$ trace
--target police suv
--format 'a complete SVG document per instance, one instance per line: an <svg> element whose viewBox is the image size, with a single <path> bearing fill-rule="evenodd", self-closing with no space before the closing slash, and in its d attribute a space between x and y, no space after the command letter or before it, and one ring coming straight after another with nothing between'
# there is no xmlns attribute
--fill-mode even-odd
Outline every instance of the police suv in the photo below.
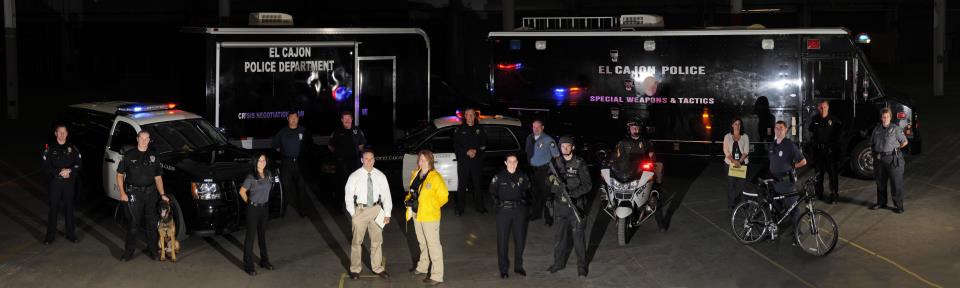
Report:
<svg viewBox="0 0 960 288"><path fill-rule="evenodd" d="M122 153L136 147L136 134L143 130L150 132L151 138L150 148L157 153L163 169L164 188L172 204L179 239L185 238L187 234L205 236L228 232L242 225L244 217L243 203L238 193L242 181L251 170L250 162L253 156L252 152L231 145L217 128L198 115L175 109L177 104L142 104L127 102L101 102L71 105L58 116L57 122L66 124L71 133L71 141L83 151L85 170L98 172L88 173L84 180L86 187L102 188L108 197L119 201L120 196L116 180L117 166L121 161ZM271 214L275 214L283 200L279 182L275 179L270 201ZM126 216L117 209L114 215L119 219ZM91 177L93 173L98 173L100 177Z"/></svg>
<svg viewBox="0 0 960 288"><path fill-rule="evenodd" d="M402 156L402 167L400 171L403 185L410 183L413 171L417 170L417 152L422 149L429 149L434 153L435 163L435 169L442 175L449 191L458 191L458 184L457 165L453 138L455 129L462 123L462 117L454 116L435 119L431 124L404 137L401 141L404 145L404 152ZM483 128L487 136L482 178L481 184L485 182L495 173L504 167L504 157L509 153L516 153L520 159L524 159L523 146L527 134L522 130L520 120L508 117L480 115L478 124Z"/></svg>

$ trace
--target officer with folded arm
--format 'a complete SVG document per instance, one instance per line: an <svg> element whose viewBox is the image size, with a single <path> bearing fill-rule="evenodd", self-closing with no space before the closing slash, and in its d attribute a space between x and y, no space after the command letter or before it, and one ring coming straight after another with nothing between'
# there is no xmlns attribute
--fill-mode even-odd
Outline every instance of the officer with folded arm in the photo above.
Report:
<svg viewBox="0 0 960 288"><path fill-rule="evenodd" d="M50 245L55 238L57 225L61 203L65 211L65 231L67 240L74 243L78 242L75 231L74 202L74 197L76 189L76 179L79 174L82 165L80 152L75 145L67 141L68 132L65 125L61 124L55 126L56 141L45 145L43 151L43 171L49 179L49 210L46 235L43 245Z"/></svg>

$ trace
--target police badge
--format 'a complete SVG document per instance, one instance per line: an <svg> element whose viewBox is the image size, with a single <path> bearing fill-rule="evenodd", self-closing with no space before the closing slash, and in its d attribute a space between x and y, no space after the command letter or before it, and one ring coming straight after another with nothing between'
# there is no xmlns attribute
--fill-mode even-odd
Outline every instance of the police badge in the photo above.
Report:
<svg viewBox="0 0 960 288"><path fill-rule="evenodd" d="M828 120L828 126L832 126L832 120Z"/></svg>
<svg viewBox="0 0 960 288"><path fill-rule="evenodd" d="M301 140L302 142L303 138L303 133L298 133L298 140Z"/></svg>
<svg viewBox="0 0 960 288"><path fill-rule="evenodd" d="M154 163L156 159L154 155L152 155L148 158L150 158L150 162L153 163Z"/></svg>

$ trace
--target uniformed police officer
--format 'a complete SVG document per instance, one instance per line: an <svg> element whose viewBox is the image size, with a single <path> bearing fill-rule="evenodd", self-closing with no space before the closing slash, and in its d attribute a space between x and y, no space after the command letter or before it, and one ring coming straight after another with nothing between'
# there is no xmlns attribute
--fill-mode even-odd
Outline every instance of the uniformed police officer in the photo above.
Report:
<svg viewBox="0 0 960 288"><path fill-rule="evenodd" d="M283 218L286 214L287 207L292 204L297 210L300 217L305 217L305 212L303 207L307 201L306 188L304 179L301 172L301 157L305 154L304 152L312 146L312 137L308 130L304 127L299 125L299 115L297 111L289 111L287 117L288 126L281 129L272 139L272 147L278 151L282 156L280 171L280 176L283 189L283 206L281 214Z"/></svg>
<svg viewBox="0 0 960 288"><path fill-rule="evenodd" d="M531 221L537 220L543 215L546 226L552 225L553 221L549 211L544 209L547 201L547 197L553 197L546 182L550 170L548 165L552 158L559 157L560 154L557 146L553 138L544 132L544 126L542 121L538 119L531 123L533 133L528 136L525 142L525 148L532 173L533 189L532 214Z"/></svg>
<svg viewBox="0 0 960 288"><path fill-rule="evenodd" d="M498 262L501 278L509 277L508 271L509 265L508 250L511 231L513 235L515 251L514 262L514 272L523 276L527 276L523 266L523 255L525 244L527 228L528 201L529 197L530 181L525 172L517 170L519 161L515 154L508 154L504 161L506 168L494 176L489 187L492 196L497 210L497 240Z"/></svg>
<svg viewBox="0 0 960 288"><path fill-rule="evenodd" d="M130 214L130 221L127 231L125 245L125 250L120 259L122 261L130 260L136 248L136 240L142 224L147 228L147 242L148 248L147 255L154 260L158 251L158 235L155 231L151 232L149 228L155 228L158 222L158 214L157 210L158 194L163 201L170 201L165 194L162 178L162 169L160 161L155 152L149 148L150 138L150 133L143 129L137 135L137 147L129 150L124 153L121 161L118 166L116 179L120 194L120 199L125 205Z"/></svg>
<svg viewBox="0 0 960 288"><path fill-rule="evenodd" d="M639 121L631 120L627 122L628 130L627 137L618 142L616 151L624 151L632 161L637 161L643 157L648 157L650 160L655 162L655 185L659 185L662 181L662 163L655 160L654 153L649 141L642 136L641 132L641 126Z"/></svg>
<svg viewBox="0 0 960 288"><path fill-rule="evenodd" d="M74 197L76 189L76 180L82 166L80 152L74 144L67 142L68 132L66 126L58 123L55 127L56 142L45 145L43 151L43 171L48 178L49 188L49 210L47 222L47 232L43 245L49 245L55 239L59 212L62 202L65 212L65 232L67 240L74 243L78 242L75 231L74 205Z"/></svg>
<svg viewBox="0 0 960 288"><path fill-rule="evenodd" d="M478 124L477 113L475 109L471 108L464 109L464 120L462 124L456 128L453 140L457 164L458 179L459 187L454 195L455 210L458 216L464 213L466 193L468 190L474 194L475 208L478 213L486 213L483 195L483 191L480 187L480 177L483 167L483 156L486 144L486 135L483 129Z"/></svg>
<svg viewBox="0 0 960 288"><path fill-rule="evenodd" d="M892 188L894 212L899 214L904 212L903 199L903 175L905 163L900 149L908 145L908 141L901 127L894 123L891 123L892 115L891 109L886 107L881 110L881 123L874 128L871 138L874 161L874 169L877 188L877 203L870 207L871 210L887 208L887 189L888 181Z"/></svg>
<svg viewBox="0 0 960 288"><path fill-rule="evenodd" d="M551 175L551 190L554 195L555 219L557 223L555 238L554 257L554 263L547 269L551 274L564 269L569 257L571 248L575 250L577 255L578 276L582 278L586 277L588 272L586 253L585 220L577 218L569 204L573 204L582 218L585 214L578 211L583 211L584 201L583 196L591 191L592 185L590 174L585 161L581 158L573 154L574 148L574 140L569 137L561 137L559 142L562 157L554 161L559 175ZM564 189L570 198L564 196Z"/></svg>
<svg viewBox="0 0 960 288"><path fill-rule="evenodd" d="M367 143L364 133L358 127L354 126L354 121L353 114L348 111L342 111L340 117L340 124L331 135L328 147L334 154L336 159L339 179L340 183L339 187L345 187L347 180L351 174L361 167L361 151L365 150L364 147ZM336 188L333 194L335 203L347 205L346 203L339 200L344 198L344 191ZM347 208L345 206L337 210L338 214L344 212Z"/></svg>
<svg viewBox="0 0 960 288"><path fill-rule="evenodd" d="M828 203L833 203L838 197L838 169L837 165L840 149L839 140L842 129L842 124L840 120L829 113L829 102L823 99L818 105L819 115L814 115L809 128L812 135L813 149L813 154L815 158L816 186L816 193L818 197ZM828 198L824 198L824 174L829 175L831 194Z"/></svg>
<svg viewBox="0 0 960 288"><path fill-rule="evenodd" d="M769 150L769 167L771 175L777 180L774 186L775 192L782 195L790 193L794 191L794 184L796 181L796 170L806 165L807 162L797 145L786 136L787 132L787 127L785 121L777 121L775 124L775 138ZM783 207L789 207L798 201L799 196L785 197L782 203ZM799 208L793 212L793 223L797 223L800 217Z"/></svg>

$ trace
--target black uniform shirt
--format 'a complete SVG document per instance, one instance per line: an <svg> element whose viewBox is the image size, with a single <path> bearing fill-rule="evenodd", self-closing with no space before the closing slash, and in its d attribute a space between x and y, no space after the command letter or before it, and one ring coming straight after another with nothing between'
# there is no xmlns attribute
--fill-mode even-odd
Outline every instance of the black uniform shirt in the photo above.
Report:
<svg viewBox="0 0 960 288"><path fill-rule="evenodd" d="M43 163L43 171L48 177L53 178L62 179L59 174L61 169L67 168L71 169L70 180L75 178L82 166L81 161L81 155L79 150L72 144L67 142L62 145L56 142L54 142L44 146L42 153L44 162Z"/></svg>
<svg viewBox="0 0 960 288"><path fill-rule="evenodd" d="M517 201L526 199L528 189L530 189L530 181L526 174L519 170L514 173L511 173L504 169L494 176L489 187L490 193L495 199L509 201Z"/></svg>
<svg viewBox="0 0 960 288"><path fill-rule="evenodd" d="M822 117L818 115L813 116L809 129L812 134L812 139L814 143L821 144L834 144L838 143L842 126L842 124L839 119L835 118L831 113L826 117Z"/></svg>
<svg viewBox="0 0 960 288"><path fill-rule="evenodd" d="M484 130L478 125L469 126L465 123L458 126L455 131L454 138L454 147L457 158L461 159L465 158L468 150L473 149L477 150L478 155L485 149L486 143L486 135Z"/></svg>
<svg viewBox="0 0 960 288"><path fill-rule="evenodd" d="M128 185L143 186L155 185L155 176L162 176L162 169L159 157L158 158L152 149L145 152L140 152L137 148L133 148L124 153L122 159L117 168L117 172L125 175L124 183Z"/></svg>
<svg viewBox="0 0 960 288"><path fill-rule="evenodd" d="M628 136L628 137L618 142L617 147L618 151L621 153L620 157L630 157L626 159L636 160L637 159L641 159L646 155L648 151L651 151L651 147L647 141L641 137L637 139Z"/></svg>
<svg viewBox="0 0 960 288"><path fill-rule="evenodd" d="M295 158L300 157L301 151L305 143L311 143L312 139L305 127L299 126L294 129L287 127L282 128L274 137L272 141L272 147L279 150L283 157L288 158Z"/></svg>
<svg viewBox="0 0 960 288"><path fill-rule="evenodd" d="M366 145L366 139L364 134L358 127L354 126L350 129L346 129L341 125L331 134L330 142L334 149L334 153L341 158L359 158L359 145Z"/></svg>
<svg viewBox="0 0 960 288"><path fill-rule="evenodd" d="M771 145L768 157L769 157L770 171L774 177L782 177L786 175L794 169L794 164L802 161L804 157L798 147L789 139L783 139L778 145L775 140Z"/></svg>

